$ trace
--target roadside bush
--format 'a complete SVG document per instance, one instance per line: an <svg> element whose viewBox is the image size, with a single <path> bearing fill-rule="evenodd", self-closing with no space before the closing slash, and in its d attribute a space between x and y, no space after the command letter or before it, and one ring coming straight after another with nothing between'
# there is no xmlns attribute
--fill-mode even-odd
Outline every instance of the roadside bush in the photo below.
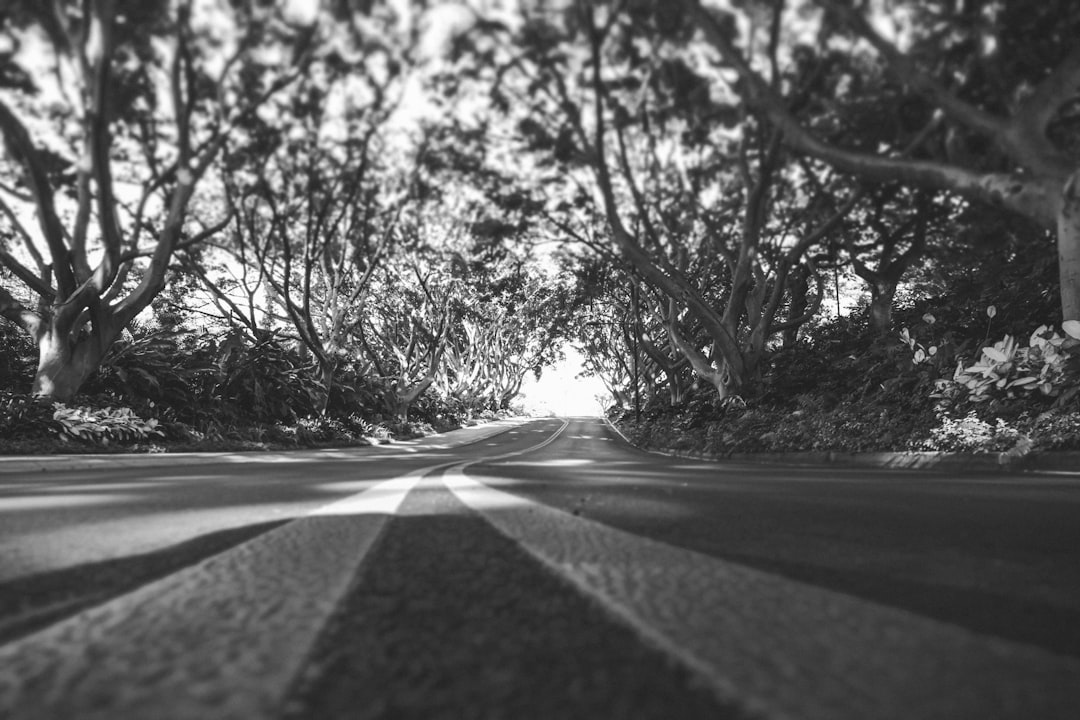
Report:
<svg viewBox="0 0 1080 720"><path fill-rule="evenodd" d="M200 388L204 402L228 414L233 418L262 422L295 421L299 418L316 414L323 390L312 374L305 369L296 354L285 348L276 336L270 335L249 346L238 332L233 332L216 348L213 343L201 349L200 355L212 354L215 371L212 377L207 377L207 384Z"/></svg>
<svg viewBox="0 0 1080 720"><path fill-rule="evenodd" d="M7 391L29 393L37 363L37 351L30 337L20 329L4 321L0 321L0 391Z"/></svg>
<svg viewBox="0 0 1080 720"><path fill-rule="evenodd" d="M53 406L51 402L40 400L29 395L6 392L0 392L0 439L18 439L57 436L62 426L53 418Z"/></svg>
<svg viewBox="0 0 1080 720"><path fill-rule="evenodd" d="M1030 433L1034 441L1035 449L1040 450L1071 450L1080 449L1080 412L1075 411L1059 412L1041 413L1032 423Z"/></svg>
<svg viewBox="0 0 1080 720"><path fill-rule="evenodd" d="M337 416L348 416L357 415L365 417L371 417L383 411L383 397L386 391L385 383L379 379L368 374L366 368L353 363L338 368L337 375L327 408L329 414Z"/></svg>
<svg viewBox="0 0 1080 720"><path fill-rule="evenodd" d="M110 451L117 446L162 438L173 448L209 450L261 449L271 445L287 447L384 441L402 439L460 427L468 413L459 403L428 392L415 404L407 422L387 425L382 414L385 386L360 363L341 367L325 415L318 413L325 392L312 366L279 337L269 332L255 341L236 329L223 335L136 326L114 345L75 401L63 406L36 401L28 395L0 390L0 434L7 452L66 452L64 443L85 443L84 451ZM9 327L0 326L2 338L10 334L14 342L0 347L0 379L5 367L12 368L10 383L28 394L37 357L28 338Z"/></svg>
<svg viewBox="0 0 1080 720"><path fill-rule="evenodd" d="M977 360L970 364L959 363L951 379L944 378L936 381L937 392L931 397L947 400L954 404L961 402L979 403L991 400L1026 400L1039 395L1048 398L1056 398L1061 405L1067 403L1075 397L1080 387L1080 322L1068 321L1062 325L1067 336L1060 335L1049 326L1041 326L1032 333L1026 347L1019 344L1008 334L1000 341L982 348Z"/></svg>
<svg viewBox="0 0 1080 720"><path fill-rule="evenodd" d="M973 409L963 417L957 418L942 417L938 426L931 429L929 437L922 445L922 449L937 451L964 452L1004 452L1015 448L1024 437L1021 432L1001 418L995 418L992 422L979 418Z"/></svg>
<svg viewBox="0 0 1080 720"><path fill-rule="evenodd" d="M123 399L124 404L136 408L143 413L156 415L166 409L178 410L181 416L190 418L197 405L198 375L213 372L213 365L202 358L185 351L180 344L185 334L176 331L143 329L136 327L131 334L111 346L97 372L84 387L84 394L111 394Z"/></svg>
<svg viewBox="0 0 1080 720"><path fill-rule="evenodd" d="M136 415L130 408L121 407L115 408L68 407L61 403L55 403L53 413L53 419L59 426L59 435L62 440L76 440L106 446L113 442L129 443L164 436L157 427L158 423L156 419L145 420Z"/></svg>

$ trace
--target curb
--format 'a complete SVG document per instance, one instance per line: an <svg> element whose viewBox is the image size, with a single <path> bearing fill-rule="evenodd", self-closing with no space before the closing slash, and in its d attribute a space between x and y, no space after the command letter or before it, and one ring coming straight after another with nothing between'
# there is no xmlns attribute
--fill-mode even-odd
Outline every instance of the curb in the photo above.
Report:
<svg viewBox="0 0 1080 720"><path fill-rule="evenodd" d="M282 463L318 460L346 460L357 455L386 451L412 451L449 449L491 438L521 424L531 418L517 417L492 421L413 439L376 445L362 445L349 447L266 451L241 451L162 453L83 454L27 456L0 456L0 477L22 473L26 474L103 469L154 467L166 465L198 465L248 463Z"/></svg>
<svg viewBox="0 0 1080 720"><path fill-rule="evenodd" d="M639 451L661 456L721 463L732 462L787 466L861 467L897 470L953 472L962 473L988 473L1049 472L1080 474L1080 451L1070 451L1035 453L1017 458L1011 457L1004 453L994 453L902 452L879 452L857 453L830 451L815 451L780 453L735 453L716 455L707 453L647 448L636 445L609 419L604 418L605 423L625 442Z"/></svg>

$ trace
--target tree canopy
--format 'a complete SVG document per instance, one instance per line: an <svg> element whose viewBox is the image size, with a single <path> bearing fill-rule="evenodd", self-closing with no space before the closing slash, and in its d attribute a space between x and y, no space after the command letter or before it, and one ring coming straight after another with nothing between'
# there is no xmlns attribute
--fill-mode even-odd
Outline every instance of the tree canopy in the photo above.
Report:
<svg viewBox="0 0 1080 720"><path fill-rule="evenodd" d="M898 342L895 308L970 290L960 270L1025 259L1025 320L1057 327L1080 319L1080 49L1080 9L1067 0L1023 4L1012 0L538 0L515 2L281 2L61 0L6 3L0 16L0 316L26 334L38 356L31 391L65 401L84 389L137 328L195 328L242 344L277 343L310 382L315 413L367 393L389 416L404 417L428 395L460 406L506 408L528 374L542 372L567 340L578 344L619 403L682 405L703 387L730 404L764 394L775 359L863 305L874 337Z"/></svg>

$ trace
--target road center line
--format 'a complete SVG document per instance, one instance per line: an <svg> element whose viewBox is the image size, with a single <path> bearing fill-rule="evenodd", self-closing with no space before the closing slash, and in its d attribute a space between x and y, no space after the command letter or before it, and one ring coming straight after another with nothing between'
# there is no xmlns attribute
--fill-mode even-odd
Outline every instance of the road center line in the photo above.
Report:
<svg viewBox="0 0 1080 720"><path fill-rule="evenodd" d="M1080 701L1080 662L1029 646L985 636L914 614L784 578L628 533L494 488L464 475L469 462L448 470L442 481L461 499L522 548L636 630L646 641L696 671L725 702L734 702L763 717L835 720L850 718L900 719L935 718L1073 718Z"/></svg>
<svg viewBox="0 0 1080 720"><path fill-rule="evenodd" d="M0 716L12 720L154 718L165 720L249 720L274 717L323 626L349 588L357 570L404 499L421 477L455 463L443 463L376 484L364 491L331 504L225 552L0 648Z"/></svg>

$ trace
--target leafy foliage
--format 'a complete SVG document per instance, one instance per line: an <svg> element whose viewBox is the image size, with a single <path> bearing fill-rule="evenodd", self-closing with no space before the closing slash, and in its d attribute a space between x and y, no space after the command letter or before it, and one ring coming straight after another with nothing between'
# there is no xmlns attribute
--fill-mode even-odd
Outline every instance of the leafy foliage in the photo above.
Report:
<svg viewBox="0 0 1080 720"><path fill-rule="evenodd" d="M983 348L977 361L967 366L959 364L952 380L942 379L937 381L938 392L935 396L955 401L962 398L971 402L983 402L995 397L1009 399L1037 392L1046 397L1057 398L1063 404L1068 403L1080 390L1080 321L1067 321L1063 327L1068 337L1063 337L1048 326L1041 326L1031 335L1027 347L1020 346L1012 336L1006 335L1002 340Z"/></svg>
<svg viewBox="0 0 1080 720"><path fill-rule="evenodd" d="M163 436L156 419L145 420L139 417L129 408L113 408L69 407L62 403L55 403L53 418L59 426L61 440L76 440L93 444L108 445L113 442L129 443Z"/></svg>
<svg viewBox="0 0 1080 720"><path fill-rule="evenodd" d="M921 446L927 449L941 451L968 452L998 452L1007 451L1016 446L1023 436L1000 417L991 422L981 419L973 409L966 415L960 418L943 417L940 424L932 429L929 437Z"/></svg>
<svg viewBox="0 0 1080 720"><path fill-rule="evenodd" d="M1080 141L1072 42L1080 12L1067 0L1038 5L894 1L906 46L891 52L881 3L737 3L716 13L698 2L524 3L495 22L477 12L432 42L440 1L401 14L385 4L227 3L218 7L124 2L110 35L85 32L112 6L17 3L0 21L10 53L0 60L0 129L9 151L0 161L0 317L0 388L81 398L58 409L15 395L2 395L0 434L51 433L113 444L164 434L172 441L300 445L376 439L451 426L509 408L524 378L557 358L562 339L573 335L622 408L644 405L643 437L719 453L763 450L940 448L989 450L1028 438L1035 447L1074 445L1080 325L1060 325L1058 260L1047 198L1073 174ZM560 274L580 281L573 292L533 261L559 240ZM26 65L29 33L56 46L38 58L46 73ZM853 311L841 287L861 280L866 299ZM818 308L831 292L839 318L823 321ZM149 306L158 325L138 325ZM109 112L86 111L90 97ZM1029 109L1046 122L1022 122Z"/></svg>
<svg viewBox="0 0 1080 720"><path fill-rule="evenodd" d="M23 394L19 394L2 391L0 395L0 438L9 440L52 436L58 434L59 426L53 416L53 407L51 402Z"/></svg>
<svg viewBox="0 0 1080 720"><path fill-rule="evenodd" d="M0 390L15 390L28 391L36 363L36 350L31 339L24 333L11 324L0 323Z"/></svg>
<svg viewBox="0 0 1080 720"><path fill-rule="evenodd" d="M296 354L285 348L276 337L266 337L250 346L237 340L235 335L230 335L219 346L211 342L202 348L202 357L214 360L213 371L202 376L199 391L201 398L226 413L229 419L243 418L265 422L290 421L316 413L322 392L317 382L303 367Z"/></svg>

